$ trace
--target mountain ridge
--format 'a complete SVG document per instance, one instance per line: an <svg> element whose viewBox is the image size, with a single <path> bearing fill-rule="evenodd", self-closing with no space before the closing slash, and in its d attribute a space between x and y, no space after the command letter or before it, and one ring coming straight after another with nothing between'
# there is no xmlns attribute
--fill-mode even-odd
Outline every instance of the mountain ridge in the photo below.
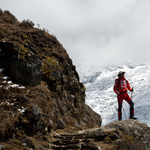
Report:
<svg viewBox="0 0 150 150"><path fill-rule="evenodd" d="M150 74L149 76L150 70L150 64L148 63L136 63L131 61L129 62L117 64L113 64L107 67L101 68L96 67L96 68L81 72L80 75L81 80L84 84L87 90L86 91L86 103L92 107L94 111L102 115L103 121L102 125L104 125L112 121L118 120L117 119L117 107L118 107L116 95L113 90L114 82L117 77L118 72L120 71L124 71L126 72L125 76L128 81L129 81L130 85L130 86L134 88L134 92L132 93L132 97L135 107L135 115L138 117L139 121L145 122L150 126L149 117L146 117L145 121L144 119L145 117L143 111L141 111L145 108L140 109L140 105L144 105L146 109L147 110L149 106L148 102L149 96L150 98L149 92ZM128 105L125 101L123 104L127 118L125 118L125 115L122 111L124 119L128 119L129 107ZM94 78L92 83L89 82L95 73L95 72L100 74ZM149 115L148 110L147 112L147 116L149 116ZM131 92L127 93L131 96ZM107 121L105 123L105 117ZM109 111L109 107L110 105L110 109Z"/></svg>

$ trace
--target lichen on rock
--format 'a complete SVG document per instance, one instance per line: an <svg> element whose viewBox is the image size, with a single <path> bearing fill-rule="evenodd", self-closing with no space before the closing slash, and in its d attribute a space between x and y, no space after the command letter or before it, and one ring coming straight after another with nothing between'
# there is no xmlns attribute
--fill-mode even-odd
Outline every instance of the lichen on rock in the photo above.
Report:
<svg viewBox="0 0 150 150"><path fill-rule="evenodd" d="M18 58L22 60L26 61L28 55L29 56L30 56L29 51L29 49L24 47L24 45L22 45L16 42L12 42L14 46L15 51L16 50L18 54ZM11 43L11 42L10 41L10 43Z"/></svg>
<svg viewBox="0 0 150 150"><path fill-rule="evenodd" d="M51 80L55 80L60 79L60 67L58 61L53 57L46 56L45 59L42 60L42 67L41 65L43 75L44 75Z"/></svg>

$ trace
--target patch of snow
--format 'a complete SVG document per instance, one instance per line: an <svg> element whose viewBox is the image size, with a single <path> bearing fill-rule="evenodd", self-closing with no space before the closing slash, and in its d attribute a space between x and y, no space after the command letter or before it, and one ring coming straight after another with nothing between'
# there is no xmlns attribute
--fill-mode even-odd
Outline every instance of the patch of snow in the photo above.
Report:
<svg viewBox="0 0 150 150"><path fill-rule="evenodd" d="M15 87L22 88L26 88L23 86L21 86L17 84L12 84L14 85L9 85L9 87Z"/></svg>
<svg viewBox="0 0 150 150"><path fill-rule="evenodd" d="M15 84L11 81L6 81L9 77L8 76L4 76L3 78L2 76L2 79L6 80L2 82L4 83L8 83L10 85L5 88L8 89L11 87L16 87L21 89L25 88L25 86L17 84ZM1 85L0 85L1 88L3 86Z"/></svg>
<svg viewBox="0 0 150 150"><path fill-rule="evenodd" d="M5 104L10 105L14 105L14 103L10 103L9 101L4 101L6 102L1 102L0 106L1 105Z"/></svg>
<svg viewBox="0 0 150 150"><path fill-rule="evenodd" d="M11 87L13 88L16 87L21 89L26 88L24 86L16 84L12 84L6 87L6 89L9 89ZM9 83L12 83L12 81L9 81Z"/></svg>
<svg viewBox="0 0 150 150"><path fill-rule="evenodd" d="M5 69L0 68L0 72L1 72Z"/></svg>
<svg viewBox="0 0 150 150"><path fill-rule="evenodd" d="M24 113L27 108L23 107L20 109L18 109L19 114L20 113Z"/></svg>
<svg viewBox="0 0 150 150"><path fill-rule="evenodd" d="M6 77L3 77L3 79L8 79L8 76L4 76Z"/></svg>
<svg viewBox="0 0 150 150"><path fill-rule="evenodd" d="M11 84L12 82L13 81L8 81L8 84Z"/></svg>
<svg viewBox="0 0 150 150"><path fill-rule="evenodd" d="M3 102L1 102L1 105L5 103Z"/></svg>
<svg viewBox="0 0 150 150"><path fill-rule="evenodd" d="M19 86L18 88L22 89L26 87L23 86Z"/></svg>

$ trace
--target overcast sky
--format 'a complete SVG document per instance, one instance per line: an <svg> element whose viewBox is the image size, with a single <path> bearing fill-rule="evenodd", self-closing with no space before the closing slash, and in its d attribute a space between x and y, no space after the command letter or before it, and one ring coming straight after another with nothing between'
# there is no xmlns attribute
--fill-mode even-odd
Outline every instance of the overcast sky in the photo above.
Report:
<svg viewBox="0 0 150 150"><path fill-rule="evenodd" d="M60 42L64 47L73 61L74 65L76 65L78 71L81 67L85 67L89 65L95 66L96 65L105 65L116 61L119 62L122 60L129 61L127 60L132 60L140 62L143 61L150 61L150 0L0 0L0 8L3 10L8 10L15 15L18 20L21 21L25 19L29 19L35 23L35 28L39 23L41 28L49 29L49 33L55 35Z"/></svg>

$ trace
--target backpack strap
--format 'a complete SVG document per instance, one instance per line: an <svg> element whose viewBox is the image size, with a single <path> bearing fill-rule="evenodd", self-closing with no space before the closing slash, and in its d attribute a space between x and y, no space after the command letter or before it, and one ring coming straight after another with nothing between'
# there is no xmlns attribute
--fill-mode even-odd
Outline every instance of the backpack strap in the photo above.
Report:
<svg viewBox="0 0 150 150"><path fill-rule="evenodd" d="M117 79L118 83L116 90L119 91L119 86L120 82L119 78Z"/></svg>

